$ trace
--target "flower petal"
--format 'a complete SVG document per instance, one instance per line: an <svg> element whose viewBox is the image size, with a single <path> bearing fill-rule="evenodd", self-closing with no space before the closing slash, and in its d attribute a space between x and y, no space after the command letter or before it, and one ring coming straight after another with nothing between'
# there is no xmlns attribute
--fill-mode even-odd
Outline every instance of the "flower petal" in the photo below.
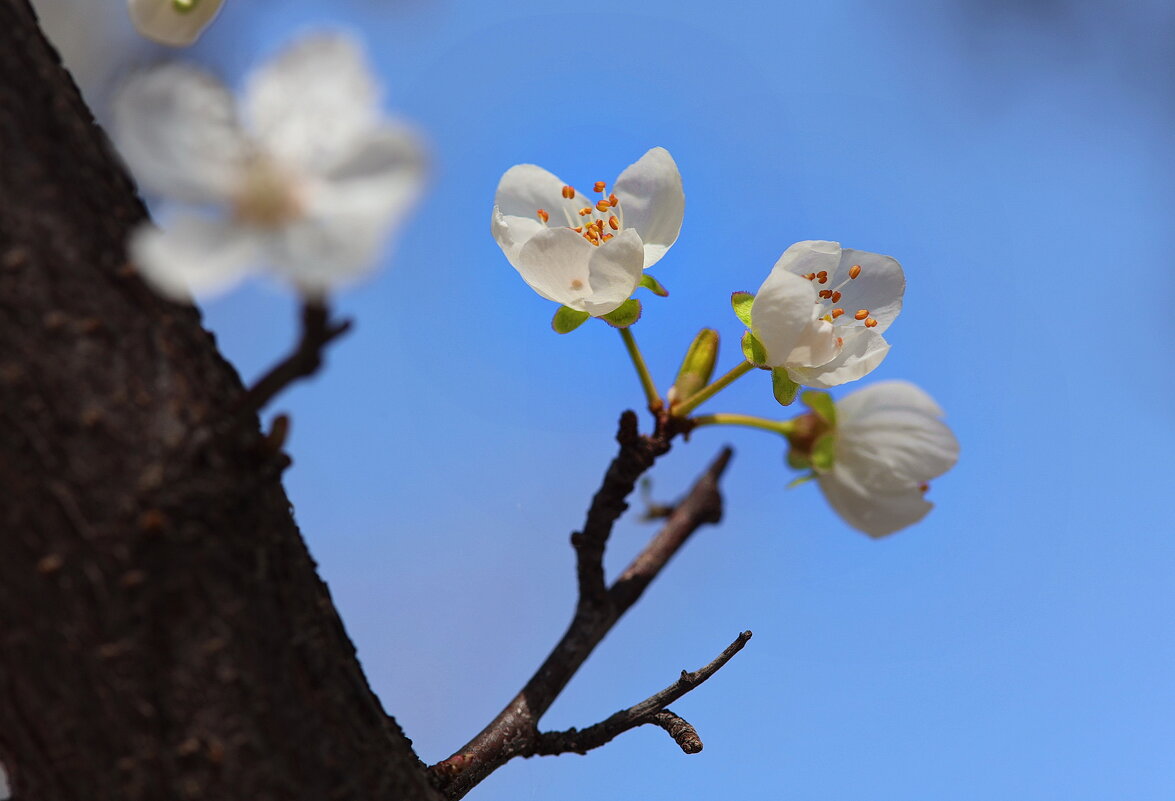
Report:
<svg viewBox="0 0 1175 801"><path fill-rule="evenodd" d="M619 213L624 227L637 230L645 247L644 268L649 267L659 261L678 237L682 223L685 201L680 173L672 157L665 148L655 147L623 171L613 185L613 190L620 202Z"/></svg>
<svg viewBox="0 0 1175 801"><path fill-rule="evenodd" d="M788 363L788 372L793 381L814 388L827 389L862 377L872 371L884 360L890 347L876 329L857 328L843 329L843 344L838 355L818 367Z"/></svg>
<svg viewBox="0 0 1175 801"><path fill-rule="evenodd" d="M843 249L836 270L830 274L829 286L845 284L840 305L854 309L869 309L869 316L877 320L877 325L873 330L879 333L884 332L900 312L905 286L904 273L899 263L891 257L874 253L849 249ZM850 280L850 271L854 265L861 267L858 277ZM848 314L843 320L852 319Z"/></svg>
<svg viewBox="0 0 1175 801"><path fill-rule="evenodd" d="M232 97L222 84L204 72L186 65L170 64L133 75L121 88L114 101L112 133L119 150L135 178L144 190L187 202L204 203L224 201L231 193L246 150L246 143L235 115Z"/></svg>
<svg viewBox="0 0 1175 801"><path fill-rule="evenodd" d="M752 331L766 349L769 366L781 366L786 362L795 348L805 336L811 336L810 326L815 318L816 306L816 291L811 282L785 269L780 269L778 263L758 290L752 306Z"/></svg>
<svg viewBox="0 0 1175 801"><path fill-rule="evenodd" d="M164 230L145 223L133 232L128 243L129 253L143 278L162 294L175 300L187 300L191 293L203 295L216 293L230 288L246 274L257 254L257 241L252 232L229 221L190 216L182 216L170 221Z"/></svg>
<svg viewBox="0 0 1175 801"><path fill-rule="evenodd" d="M537 211L543 209L549 213L551 226L556 227L562 226L573 227L581 224L577 213L578 209L591 204L590 199L578 193L571 200L562 196L564 182L552 173L534 164L522 164L513 166L503 174L496 189L494 203L503 215L523 218L524 220L538 222Z"/></svg>
<svg viewBox="0 0 1175 801"><path fill-rule="evenodd" d="M913 383L901 380L887 380L874 383L850 393L836 403L838 419L843 423L850 423L856 419L861 418L878 409L893 408L902 408L920 412L935 418L944 417L945 413L929 394Z"/></svg>
<svg viewBox="0 0 1175 801"><path fill-rule="evenodd" d="M246 87L243 105L249 125L270 154L314 172L328 171L340 160L348 158L356 143L369 133L378 121L377 102L379 91L359 44L352 37L339 33L313 35L297 41L253 73Z"/></svg>
<svg viewBox="0 0 1175 801"><path fill-rule="evenodd" d="M786 271L798 276L827 271L830 275L834 274L840 262L841 249L839 243L819 240L809 240L795 243L786 249L774 266L774 270Z"/></svg>
<svg viewBox="0 0 1175 801"><path fill-rule="evenodd" d="M364 274L376 263L388 237L396 230L418 198L423 184L425 166L422 149L416 137L406 128L386 124L359 142L347 161L338 163L307 192L309 204L304 218L294 222L271 240L273 266L283 273L305 293L316 295Z"/></svg>
<svg viewBox="0 0 1175 801"><path fill-rule="evenodd" d="M525 281L541 296L579 311L586 311L596 317L616 309L634 291L642 272L643 252L639 238L634 232L626 232L602 246L594 246L569 228L540 230L524 244L514 265Z"/></svg>
<svg viewBox="0 0 1175 801"><path fill-rule="evenodd" d="M138 32L145 37L161 44L178 47L192 44L216 15L224 0L202 0L189 10L181 10L173 0L128 0L128 8L131 19Z"/></svg>
<svg viewBox="0 0 1175 801"><path fill-rule="evenodd" d="M819 485L828 502L846 523L872 537L879 538L895 532L919 521L933 508L933 504L924 499L921 491L916 487L897 493L878 493L868 492L844 480L834 466L833 472L818 477Z"/></svg>

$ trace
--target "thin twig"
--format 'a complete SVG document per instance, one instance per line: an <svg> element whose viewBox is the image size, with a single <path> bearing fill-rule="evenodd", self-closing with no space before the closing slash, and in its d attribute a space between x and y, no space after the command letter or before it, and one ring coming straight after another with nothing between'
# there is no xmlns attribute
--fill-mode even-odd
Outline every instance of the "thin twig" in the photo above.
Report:
<svg viewBox="0 0 1175 801"><path fill-rule="evenodd" d="M244 393L234 408L234 416L239 417L257 413L280 392L295 381L312 375L321 367L323 351L328 344L351 328L352 321L331 322L326 302L307 300L302 307L302 327L301 338L294 349L287 357L272 368Z"/></svg>
<svg viewBox="0 0 1175 801"><path fill-rule="evenodd" d="M696 753L702 750L702 743L693 727L687 722L667 709L668 705L677 700L712 676L743 648L752 635L751 631L744 631L717 658L701 669L692 673L683 670L680 677L675 683L635 705L617 712L605 720L583 730L571 729L561 732L547 732L539 734L533 753L537 755L554 755L570 752L583 754L605 744L624 732L645 724L659 725L666 730L686 753Z"/></svg>
<svg viewBox="0 0 1175 801"><path fill-rule="evenodd" d="M565 634L520 693L481 732L455 754L431 768L436 786L450 799L460 798L504 763L517 756L533 755L539 737L538 722L589 655L692 533L706 523L720 520L722 501L716 485L732 454L725 448L689 492L650 543L610 589L605 587L601 559L613 523L627 507L626 499L641 474L666 450L678 429L670 428L668 415L659 415L657 429L648 437L637 434L635 415L626 411L620 422L620 449L591 505L584 531L573 535L581 593L575 614Z"/></svg>

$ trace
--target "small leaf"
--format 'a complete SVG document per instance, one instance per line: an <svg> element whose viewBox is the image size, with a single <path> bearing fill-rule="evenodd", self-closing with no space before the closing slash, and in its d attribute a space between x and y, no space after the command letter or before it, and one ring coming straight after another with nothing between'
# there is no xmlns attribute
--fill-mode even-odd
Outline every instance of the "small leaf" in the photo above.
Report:
<svg viewBox="0 0 1175 801"><path fill-rule="evenodd" d="M808 473L797 477L788 483L785 488L790 489L802 485L818 477L813 471Z"/></svg>
<svg viewBox="0 0 1175 801"><path fill-rule="evenodd" d="M640 318L642 310L640 300L633 298L629 298L616 309L609 313L600 317L610 325L617 328L626 328L632 325Z"/></svg>
<svg viewBox="0 0 1175 801"><path fill-rule="evenodd" d="M834 454L836 438L834 434L828 433L817 439L812 448L810 455L811 463L816 472L821 473L831 470L834 462Z"/></svg>
<svg viewBox="0 0 1175 801"><path fill-rule="evenodd" d="M660 297L667 297L669 293L658 280L646 272L643 276L638 286L648 289L654 294Z"/></svg>
<svg viewBox="0 0 1175 801"><path fill-rule="evenodd" d="M752 307L755 295L752 293L741 291L732 293L731 300L731 304L735 314L738 318L746 327L750 328L752 324L751 319Z"/></svg>
<svg viewBox="0 0 1175 801"><path fill-rule="evenodd" d="M559 334L565 334L574 330L584 323L590 316L587 312L579 311L570 308L566 306L561 306L556 312L551 322L551 326L554 331Z"/></svg>
<svg viewBox="0 0 1175 801"><path fill-rule="evenodd" d="M783 406L789 406L794 402L800 386L791 379L785 367L777 367L772 369L772 388L775 399Z"/></svg>
<svg viewBox="0 0 1175 801"><path fill-rule="evenodd" d="M767 356L764 348L757 338L749 331L744 333L741 344L744 358L756 366L764 369L768 369L765 363Z"/></svg>
<svg viewBox="0 0 1175 801"><path fill-rule="evenodd" d="M816 390L808 390L801 394L801 401L826 423L831 427L836 427L836 413L834 401L829 393Z"/></svg>

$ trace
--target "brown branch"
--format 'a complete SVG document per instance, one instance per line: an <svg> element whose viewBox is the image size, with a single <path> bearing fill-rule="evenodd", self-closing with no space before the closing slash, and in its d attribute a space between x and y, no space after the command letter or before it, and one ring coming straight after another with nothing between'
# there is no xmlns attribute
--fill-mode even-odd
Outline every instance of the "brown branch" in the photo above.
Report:
<svg viewBox="0 0 1175 801"><path fill-rule="evenodd" d="M668 704L673 703L712 676L743 648L752 635L751 631L744 631L717 658L701 669L692 673L684 671L675 683L635 705L617 712L605 720L583 730L571 729L561 732L545 732L538 735L533 753L537 755L556 755L570 752L582 754L606 744L620 734L642 725L655 724L666 730L687 754L701 752L702 744L695 729L686 721L667 709Z"/></svg>
<svg viewBox="0 0 1175 801"><path fill-rule="evenodd" d="M353 321L330 322L329 311L324 301L307 300L302 307L302 330L300 340L294 349L287 357L272 368L242 395L234 410L233 418L245 417L258 412L281 391L297 380L313 375L321 367L323 353L326 346L351 328Z"/></svg>
<svg viewBox="0 0 1175 801"><path fill-rule="evenodd" d="M627 507L627 498L642 473L669 448L674 436L688 429L688 423L660 415L653 433L642 437L636 430L636 416L630 411L621 416L619 434L620 452L610 465L601 487L593 499L583 531L573 535L572 542L576 550L580 595L573 620L557 645L520 692L479 734L452 756L431 768L435 783L449 799L458 799L511 758L533 755L540 736L537 723L593 650L693 532L706 523L716 523L721 517L722 501L716 485L732 454L729 448L723 450L674 510L660 530L611 588L603 588L602 556L614 522Z"/></svg>

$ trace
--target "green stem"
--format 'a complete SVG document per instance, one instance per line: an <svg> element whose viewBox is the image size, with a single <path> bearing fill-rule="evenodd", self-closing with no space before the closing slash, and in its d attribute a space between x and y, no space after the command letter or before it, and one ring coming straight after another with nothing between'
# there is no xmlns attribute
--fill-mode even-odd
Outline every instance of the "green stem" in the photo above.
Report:
<svg viewBox="0 0 1175 801"><path fill-rule="evenodd" d="M650 410L656 414L664 405L653 379L648 369L642 354L629 328L619 328L620 334L630 358L636 370Z"/></svg>
<svg viewBox="0 0 1175 801"><path fill-rule="evenodd" d="M750 362L744 361L730 371L696 393L673 407L672 414L678 417L687 417L689 413L743 375L755 368Z"/></svg>
<svg viewBox="0 0 1175 801"><path fill-rule="evenodd" d="M732 425L743 426L767 431L785 436L794 432L796 425L795 420L771 420L754 416L730 413L717 413L695 417L692 421L696 426L717 425Z"/></svg>

